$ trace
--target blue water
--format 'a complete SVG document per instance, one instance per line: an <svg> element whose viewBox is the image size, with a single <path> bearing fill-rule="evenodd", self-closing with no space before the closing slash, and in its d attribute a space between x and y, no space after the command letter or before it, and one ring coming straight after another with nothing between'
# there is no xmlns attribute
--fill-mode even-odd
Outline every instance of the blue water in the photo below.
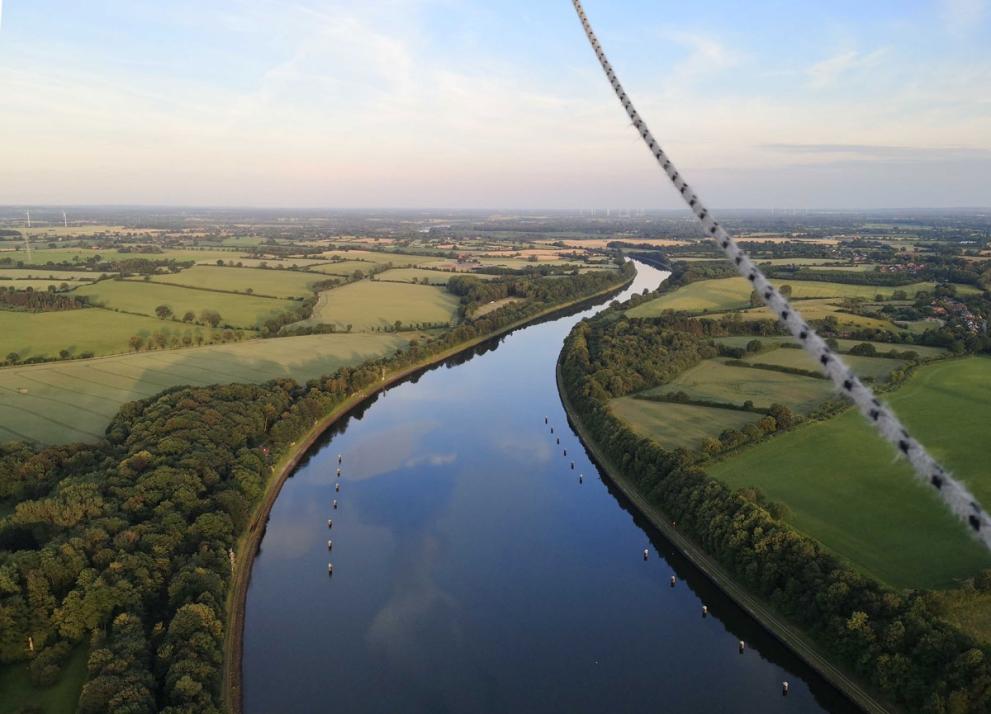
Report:
<svg viewBox="0 0 991 714"><path fill-rule="evenodd" d="M526 328L394 388L326 434L284 488L274 508L254 567L247 601L244 658L244 704L248 714L275 712L771 712L856 711L853 707L759 627L690 566L604 482L567 422L555 384L555 363L564 338L578 320L602 308L604 304ZM658 285L667 275L640 263L636 282L621 297ZM337 453L343 454L341 491L335 492ZM789 697L781 696L781 681L791 684ZM740 639L748 642L744 655L737 653Z"/></svg>

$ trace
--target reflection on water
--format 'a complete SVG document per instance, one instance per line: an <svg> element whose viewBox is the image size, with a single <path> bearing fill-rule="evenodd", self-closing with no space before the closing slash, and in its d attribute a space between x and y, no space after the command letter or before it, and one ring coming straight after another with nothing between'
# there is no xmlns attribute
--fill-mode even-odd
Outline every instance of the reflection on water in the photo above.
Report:
<svg viewBox="0 0 991 714"><path fill-rule="evenodd" d="M368 403L327 433L285 486L275 506L252 575L246 614L244 674L245 709L249 712L361 712L848 711L848 705L699 575L608 486L568 425L557 394L553 368L563 339L575 322L595 310L586 306L496 340L422 373ZM625 295L659 284L666 274L642 265L635 284ZM338 452L344 454L340 492L335 491ZM789 698L779 695L782 680L792 683ZM744 656L736 651L740 638L749 644ZM701 618L703 602L712 614ZM643 562L644 546L653 554Z"/></svg>

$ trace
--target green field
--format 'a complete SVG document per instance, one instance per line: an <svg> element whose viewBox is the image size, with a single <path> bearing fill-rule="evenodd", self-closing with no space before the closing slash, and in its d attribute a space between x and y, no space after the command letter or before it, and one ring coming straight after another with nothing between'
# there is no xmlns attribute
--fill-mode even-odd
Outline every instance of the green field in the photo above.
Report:
<svg viewBox="0 0 991 714"><path fill-rule="evenodd" d="M179 249L148 253L134 252L125 252L115 249L69 248L56 249L33 250L32 264L44 266L47 262L58 263L84 262L88 259L99 256L103 260L112 259L142 258L154 260L196 261L194 262L236 259L242 255L236 250L204 249L206 250ZM26 254L22 251L16 254L15 260L26 260Z"/></svg>
<svg viewBox="0 0 991 714"><path fill-rule="evenodd" d="M68 349L74 355L90 351L99 356L129 351L128 341L132 335L147 336L159 330L186 330L189 326L147 317L96 309L77 310L39 313L0 310L0 360L13 351L23 359L44 355L55 357L62 349Z"/></svg>
<svg viewBox="0 0 991 714"><path fill-rule="evenodd" d="M56 271L42 268L24 269L0 269L0 285L4 285L7 279L15 280L28 279L40 279L71 282L75 280L85 280L92 281L98 279L102 274L98 272L88 272L76 270Z"/></svg>
<svg viewBox="0 0 991 714"><path fill-rule="evenodd" d="M152 282L245 293L249 288L254 294L280 298L305 297L313 293L312 284L327 279L323 275L294 271L272 269L196 266L176 274L158 275L152 277Z"/></svg>
<svg viewBox="0 0 991 714"><path fill-rule="evenodd" d="M340 258L350 262L358 261L379 264L391 263L395 268L416 266L431 260L430 256L415 255L377 251L352 250L342 251L327 251L322 255L328 258Z"/></svg>
<svg viewBox="0 0 991 714"><path fill-rule="evenodd" d="M820 366L804 349L790 349L780 348L771 351L745 357L745 361L757 364L764 364L819 372ZM907 361L873 357L867 357L847 354L842 356L843 361L860 377L878 379L886 377L895 369L905 366Z"/></svg>
<svg viewBox="0 0 991 714"><path fill-rule="evenodd" d="M830 316L835 317L840 324L861 327L869 327L884 330L897 331L897 327L891 322L886 320L858 315L844 311L836 299L812 299L793 302L793 307L798 310L804 319L808 321L818 321ZM765 307L758 307L731 313L711 313L702 317L706 319L720 318L729 315L738 316L740 320L746 322L751 321L773 319L771 312Z"/></svg>
<svg viewBox="0 0 991 714"><path fill-rule="evenodd" d="M390 326L397 320L406 326L422 323L447 323L454 319L458 304L457 298L438 287L365 280L322 292L311 319L304 322L312 324L332 324L343 330L349 323L356 332Z"/></svg>
<svg viewBox="0 0 991 714"><path fill-rule="evenodd" d="M631 317L650 317L659 315L666 310L694 312L733 310L749 306L752 288L749 282L739 277L694 282L627 311ZM934 283L918 283L897 287L866 285L853 285L826 282L778 280L776 286L788 285L792 286L792 297L796 299L821 298L864 298L873 299L877 294L889 296L896 290L903 290L911 296L921 290L932 290ZM794 305L804 314L805 302Z"/></svg>
<svg viewBox="0 0 991 714"><path fill-rule="evenodd" d="M833 391L831 383L825 380L764 370L756 370L726 365L722 360L714 359L705 361L681 374L671 382L648 391L647 395L664 395L670 392L684 391L692 399L721 402L739 405L750 399L756 407L766 408L775 403L783 404L800 413L808 413L819 403L832 395Z"/></svg>
<svg viewBox="0 0 991 714"><path fill-rule="evenodd" d="M343 261L341 262L335 262L318 264L310 266L308 270L332 276L351 277L355 271L360 271L366 275L378 267L375 263L360 261Z"/></svg>
<svg viewBox="0 0 991 714"><path fill-rule="evenodd" d="M409 335L332 334L271 339L187 349L149 352L96 359L54 363L0 369L0 441L23 439L54 443L92 440L100 437L123 403L155 395L167 387L186 384L199 386L218 383L258 383L279 377L291 377L301 382L333 372L342 365L353 365L391 353L405 346ZM61 315L70 313L43 313Z"/></svg>
<svg viewBox="0 0 991 714"><path fill-rule="evenodd" d="M623 397L609 401L609 406L615 415L629 424L638 435L653 439L667 449L682 447L691 450L699 447L701 441L707 437L717 438L721 432L727 429L739 429L747 424L758 421L762 415L750 412L672 403L662 403L630 397Z"/></svg>
<svg viewBox="0 0 991 714"><path fill-rule="evenodd" d="M829 421L808 425L761 443L709 467L709 473L734 487L757 486L771 499L788 505L792 525L817 539L861 569L895 587L947 587L991 565L991 555L943 507L929 487L917 484L907 463L895 459L893 450L869 429L860 413L851 410ZM991 359L976 357L940 362L922 368L888 400L916 437L949 469L964 480L984 504L991 503L991 442L987 437L987 425L991 423Z"/></svg>
<svg viewBox="0 0 991 714"><path fill-rule="evenodd" d="M78 288L76 294L87 296L95 303L109 308L147 315L154 315L156 307L163 304L169 306L175 315L181 316L187 311L192 311L198 316L203 309L217 310L222 318L222 323L243 328L252 328L260 322L289 308L292 304L288 301L248 295L239 295L158 284L153 282L110 280Z"/></svg>
<svg viewBox="0 0 991 714"><path fill-rule="evenodd" d="M421 284L425 283L435 285L446 285L449 280L457 274L456 273L436 270L430 270L414 268L400 268L386 271L375 276L378 281L391 281L412 283L414 279ZM481 276L483 279L495 277L496 276Z"/></svg>
<svg viewBox="0 0 991 714"><path fill-rule="evenodd" d="M57 682L51 687L41 690L34 688L31 683L26 663L0 666L0 714L17 714L29 705L37 707L45 714L73 714L77 709L78 699L87 677L87 652L85 647L78 647L69 657Z"/></svg>
<svg viewBox="0 0 991 714"><path fill-rule="evenodd" d="M897 351L914 351L923 359L931 359L944 356L948 353L944 348L900 343L887 343L872 341L845 339L838 339L837 344L840 352L846 352L856 345L868 342L874 346L879 353L889 351L893 349ZM713 338L716 343L734 347L745 348L750 341L757 339L766 347L775 344L796 344L796 340L789 336L764 336L758 337L742 335Z"/></svg>

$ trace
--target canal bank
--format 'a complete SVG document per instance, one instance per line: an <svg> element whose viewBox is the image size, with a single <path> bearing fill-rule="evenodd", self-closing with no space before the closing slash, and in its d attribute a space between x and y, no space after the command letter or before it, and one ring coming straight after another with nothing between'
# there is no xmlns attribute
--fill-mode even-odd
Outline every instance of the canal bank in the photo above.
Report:
<svg viewBox="0 0 991 714"><path fill-rule="evenodd" d="M830 662L826 656L807 635L796 628L766 603L739 585L725 569L693 541L681 533L658 507L648 502L625 475L604 453L585 428L572 404L562 379L560 361L555 370L559 395L570 424L600 467L600 473L608 477L636 510L699 571L749 615L811 668L864 711L873 714L892 714L899 711L870 692L865 686Z"/></svg>
<svg viewBox="0 0 991 714"><path fill-rule="evenodd" d="M619 281L606 289L584 297L559 304L519 321L436 354L412 366L385 375L383 380L372 388L362 390L342 403L314 425L273 468L273 474L262 500L255 509L246 532L238 541L231 585L226 602L227 622L224 640L223 694L226 709L233 714L242 714L243 708L242 664L246 598L253 564L265 532L265 525L287 479L291 476L312 447L326 431L387 389L433 367L516 330L566 312L582 305L591 304L622 290L635 280L635 276Z"/></svg>

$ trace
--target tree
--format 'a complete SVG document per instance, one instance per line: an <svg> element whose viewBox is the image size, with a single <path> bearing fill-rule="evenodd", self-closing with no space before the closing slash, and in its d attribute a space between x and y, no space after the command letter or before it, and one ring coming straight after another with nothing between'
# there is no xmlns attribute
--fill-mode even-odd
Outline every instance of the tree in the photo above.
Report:
<svg viewBox="0 0 991 714"><path fill-rule="evenodd" d="M14 352L10 352L6 357L7 364L15 364L20 361L20 357L18 353Z"/></svg>
<svg viewBox="0 0 991 714"><path fill-rule="evenodd" d="M751 307L759 307L763 305L763 301L761 295L757 290L752 290L750 297L750 303Z"/></svg>
<svg viewBox="0 0 991 714"><path fill-rule="evenodd" d="M192 311L186 311L183 316L182 321L188 323L192 323L195 319L195 313Z"/></svg>
<svg viewBox="0 0 991 714"><path fill-rule="evenodd" d="M790 298L792 294L793 290L791 285L786 284L779 287L779 293L786 298Z"/></svg>
<svg viewBox="0 0 991 714"><path fill-rule="evenodd" d="M70 358L71 354L70 350L66 349L62 349L59 353L59 357L64 360Z"/></svg>
<svg viewBox="0 0 991 714"><path fill-rule="evenodd" d="M161 319L167 319L173 315L172 309L167 305L162 304L156 307L155 310L156 315Z"/></svg>
<svg viewBox="0 0 991 714"><path fill-rule="evenodd" d="M222 317L216 310L205 309L201 311L200 317L201 321L215 328L220 324Z"/></svg>

